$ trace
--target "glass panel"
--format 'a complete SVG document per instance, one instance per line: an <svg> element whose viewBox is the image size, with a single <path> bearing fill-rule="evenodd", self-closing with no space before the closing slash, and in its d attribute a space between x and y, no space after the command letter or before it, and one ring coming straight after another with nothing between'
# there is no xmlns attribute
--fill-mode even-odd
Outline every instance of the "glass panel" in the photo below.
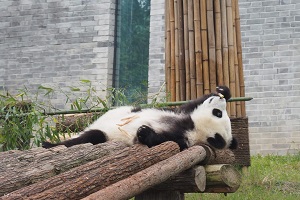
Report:
<svg viewBox="0 0 300 200"><path fill-rule="evenodd" d="M123 90L128 102L122 102L125 103L145 103L147 99L148 77L149 42L150 9L150 0L119 0L118 3L117 19L116 48L114 78L114 86L118 91ZM115 103L118 104L117 100Z"/></svg>

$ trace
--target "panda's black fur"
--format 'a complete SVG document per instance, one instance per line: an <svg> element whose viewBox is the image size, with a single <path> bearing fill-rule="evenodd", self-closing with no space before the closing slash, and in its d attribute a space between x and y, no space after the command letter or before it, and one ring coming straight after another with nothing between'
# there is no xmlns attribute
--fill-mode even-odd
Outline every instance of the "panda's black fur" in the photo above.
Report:
<svg viewBox="0 0 300 200"><path fill-rule="evenodd" d="M225 86L218 86L215 93L202 96L201 98L191 101L175 109L144 109L128 106L117 108L108 112L102 116L92 124L82 133L78 136L62 142L55 144L47 142L43 142L43 147L48 148L59 145L64 145L68 147L78 144L87 143L97 144L112 140L119 140L131 145L138 142L146 145L150 147L160 144L166 141L174 141L179 145L181 150L185 149L193 145L204 143L218 149L228 148L235 149L237 146L237 140L231 136L231 126L229 118L226 111L226 101L231 97L229 88Z"/></svg>

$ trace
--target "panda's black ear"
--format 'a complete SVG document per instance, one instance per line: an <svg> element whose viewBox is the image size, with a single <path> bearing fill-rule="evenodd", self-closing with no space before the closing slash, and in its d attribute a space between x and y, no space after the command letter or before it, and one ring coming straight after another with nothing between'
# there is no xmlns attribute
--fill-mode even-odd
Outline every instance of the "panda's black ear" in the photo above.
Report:
<svg viewBox="0 0 300 200"><path fill-rule="evenodd" d="M217 88L216 86L216 91L217 93L221 93L224 97L226 100L227 102L231 97L230 89L226 86L218 86Z"/></svg>
<svg viewBox="0 0 300 200"><path fill-rule="evenodd" d="M237 149L238 145L238 140L237 142L236 138L233 137L231 143L229 147L229 149Z"/></svg>

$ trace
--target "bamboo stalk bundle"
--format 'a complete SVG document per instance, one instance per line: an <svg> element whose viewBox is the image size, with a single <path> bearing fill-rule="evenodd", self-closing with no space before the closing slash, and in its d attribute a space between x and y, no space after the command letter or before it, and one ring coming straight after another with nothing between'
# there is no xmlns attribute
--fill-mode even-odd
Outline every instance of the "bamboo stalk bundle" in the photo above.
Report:
<svg viewBox="0 0 300 200"><path fill-rule="evenodd" d="M184 46L185 52L184 50L185 56L185 67L186 87L186 100L191 100L191 86L190 77L190 73L189 62L190 64L189 57L189 41L188 22L188 0L183 0L183 9L184 27Z"/></svg>
<svg viewBox="0 0 300 200"><path fill-rule="evenodd" d="M174 6L174 2L173 0L169 0L169 8L170 12L169 13L170 26L171 38L170 36L171 44L171 55L170 53L171 61L171 73L170 82L171 86L170 89L171 97L171 101L175 101L176 99L176 90L175 73L175 25Z"/></svg>
<svg viewBox="0 0 300 200"><path fill-rule="evenodd" d="M236 0L235 3L235 9L236 13L235 18L236 29L237 45L238 64L239 70L240 91L240 96L245 96L245 92L244 77L243 69L242 54L242 47L241 38L240 21L239 8L238 4L238 0ZM241 105L241 113L242 117L246 117L245 101L244 103L242 100Z"/></svg>
<svg viewBox="0 0 300 200"><path fill-rule="evenodd" d="M207 23L208 39L209 57L209 71L210 83L210 87L211 89L216 88L217 84L216 81L216 57L215 40L215 36L214 19L213 0L207 0Z"/></svg>
<svg viewBox="0 0 300 200"><path fill-rule="evenodd" d="M196 64L195 62L196 68L196 84L197 96L202 96L203 94L203 79L202 72L203 74L202 57L202 51L201 34L200 15L199 8L200 10L200 7L199 0L194 0L194 20L195 38L195 50Z"/></svg>
<svg viewBox="0 0 300 200"><path fill-rule="evenodd" d="M242 58L242 52L238 0L167 0L166 5L166 72L167 92L171 93L171 101L191 100L214 91L217 85L227 85L230 89L233 97L243 97L245 93ZM231 102L227 108L228 114L232 117L245 117L245 102Z"/></svg>
<svg viewBox="0 0 300 200"><path fill-rule="evenodd" d="M193 1L188 0L188 22L189 40L189 50L190 62L190 66L191 92L191 99L193 99L197 98L196 93L196 75L195 56L195 50L194 29L194 25L193 6Z"/></svg>
<svg viewBox="0 0 300 200"><path fill-rule="evenodd" d="M171 78L171 55L170 57L171 49L171 36L170 25L169 20L170 22L169 15L169 1L166 1L165 4L165 11L166 15L165 22L165 59L165 73L166 87L166 91L169 92L171 91L170 76Z"/></svg>
<svg viewBox="0 0 300 200"><path fill-rule="evenodd" d="M208 48L207 24L206 2L206 1L207 0L202 0L200 1L201 27L201 35L202 47L203 65L203 70L204 88L204 94L206 94L210 93L209 75L208 56Z"/></svg>

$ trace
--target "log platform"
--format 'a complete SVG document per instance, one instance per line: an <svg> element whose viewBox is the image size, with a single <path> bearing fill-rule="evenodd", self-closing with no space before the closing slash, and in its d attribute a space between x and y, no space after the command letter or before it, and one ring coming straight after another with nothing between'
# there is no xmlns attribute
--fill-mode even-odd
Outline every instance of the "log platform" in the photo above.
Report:
<svg viewBox="0 0 300 200"><path fill-rule="evenodd" d="M215 151L204 145L195 146L181 152L177 144L173 142L167 142L151 148L138 144L131 146L127 146L122 143L110 142L96 145L87 144L79 145L68 148L61 146L50 149L36 148L25 151L9 151L0 153L0 200L37 199L84 199L88 200L97 199L129 199L133 197L138 200L151 199L163 199L164 195L172 196L176 199L184 199L184 193L210 192L225 193L236 192L241 182L241 174L233 167L234 159L234 153L229 150Z"/></svg>

